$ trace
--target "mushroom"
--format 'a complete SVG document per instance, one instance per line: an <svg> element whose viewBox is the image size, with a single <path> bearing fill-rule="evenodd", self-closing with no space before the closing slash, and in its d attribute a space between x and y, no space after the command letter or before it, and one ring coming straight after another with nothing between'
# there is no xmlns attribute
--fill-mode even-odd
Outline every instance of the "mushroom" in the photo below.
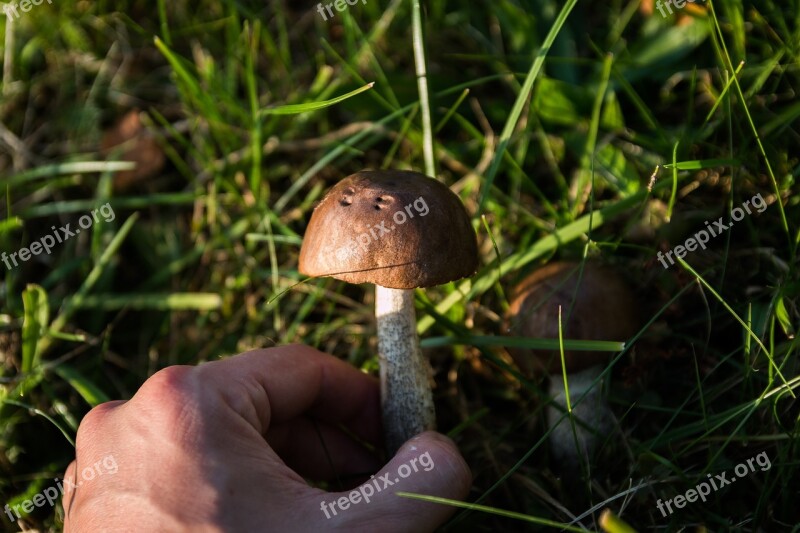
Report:
<svg viewBox="0 0 800 533"><path fill-rule="evenodd" d="M581 264L573 262L557 262L535 270L512 290L512 302L506 316L505 328L509 335L549 339L558 339L558 308L561 307L563 338L577 340L625 340L634 335L638 329L635 298L621 278L611 271L591 262L586 262L581 270ZM567 406L559 351L509 349L517 364L527 375L550 374L548 393L562 409L549 405L546 411L548 425L553 428L549 437L551 451L559 464L573 470L577 469L579 456L592 456L597 444L595 435L607 434L612 428L613 415L602 394L602 380L595 383L609 357L607 352L565 350L564 357L571 403L586 395L580 403L573 408L572 414L586 426L576 425L578 449L569 423L558 421Z"/></svg>
<svg viewBox="0 0 800 533"><path fill-rule="evenodd" d="M476 271L478 262L476 236L463 205L457 195L440 182L417 172L389 170L365 170L347 177L332 188L314 210L306 231L299 258L299 272L312 277L328 276L351 283L372 283L376 285L375 299L379 356L382 412L387 451L393 455L404 442L418 433L435 428L435 414L431 388L431 367L422 354L416 329L413 289L438 285L472 275Z"/></svg>

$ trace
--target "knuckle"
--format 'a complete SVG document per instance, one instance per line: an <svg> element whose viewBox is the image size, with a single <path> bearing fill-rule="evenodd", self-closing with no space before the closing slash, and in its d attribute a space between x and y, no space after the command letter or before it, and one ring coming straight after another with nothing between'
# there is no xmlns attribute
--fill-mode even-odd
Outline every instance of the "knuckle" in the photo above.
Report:
<svg viewBox="0 0 800 533"><path fill-rule="evenodd" d="M195 381L192 368L188 366L171 366L158 371L145 381L136 396L156 400L162 400L169 401L178 396L183 396L191 393Z"/></svg>
<svg viewBox="0 0 800 533"><path fill-rule="evenodd" d="M199 414L202 389L198 380L199 374L193 367L185 366L171 366L157 372L144 383L131 402L137 406L138 416L147 419L152 429L172 436L188 435L197 429L200 419Z"/></svg>
<svg viewBox="0 0 800 533"><path fill-rule="evenodd" d="M106 431L110 419L119 402L107 402L98 405L90 410L82 419L79 426L76 437L76 448L79 450L85 447L86 444L97 441L98 435L103 435Z"/></svg>

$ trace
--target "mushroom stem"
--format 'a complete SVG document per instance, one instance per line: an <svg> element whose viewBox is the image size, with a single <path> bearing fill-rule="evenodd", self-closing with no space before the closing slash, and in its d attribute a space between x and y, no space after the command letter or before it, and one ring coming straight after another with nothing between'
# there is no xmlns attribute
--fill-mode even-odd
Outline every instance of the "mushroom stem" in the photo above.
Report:
<svg viewBox="0 0 800 533"><path fill-rule="evenodd" d="M567 406L562 374L554 374L550 376L548 392L553 399L553 403L559 405L561 409L549 404L546 410L548 423L552 430L549 437L551 449L558 463L574 471L578 471L581 459L591 457L601 443L599 437L607 436L613 428L613 414L602 392L603 382L602 378L594 383L603 370L603 365L594 365L584 370L567 375L572 413L576 420L574 435L568 416L559 422ZM574 404L585 396L578 405ZM576 423L579 419L583 424Z"/></svg>
<svg viewBox="0 0 800 533"><path fill-rule="evenodd" d="M435 413L430 383L432 371L429 363L422 354L416 329L416 319L414 307L413 290L393 289L376 285L376 311L383 421L387 450L393 456L404 442L423 431L435 429Z"/></svg>

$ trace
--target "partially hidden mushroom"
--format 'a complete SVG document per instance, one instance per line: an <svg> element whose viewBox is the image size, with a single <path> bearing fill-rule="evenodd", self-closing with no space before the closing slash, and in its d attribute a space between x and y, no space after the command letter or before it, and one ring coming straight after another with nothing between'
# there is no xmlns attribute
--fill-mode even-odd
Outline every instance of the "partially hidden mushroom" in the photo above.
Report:
<svg viewBox="0 0 800 533"><path fill-rule="evenodd" d="M626 341L638 331L639 319L635 297L624 281L614 272L591 261L582 264L575 262L557 262L537 269L512 289L512 302L506 315L505 330L508 335L545 339L559 339L559 305L561 309L562 339L583 340ZM527 376L549 375L548 392L560 409L550 404L546 410L548 424L552 429L549 438L551 452L559 466L576 471L581 456L590 457L597 447L597 435L607 435L613 427L613 415L602 393L602 379L598 379L609 359L609 352L564 350L564 363L574 417L581 423L576 425L577 440L568 421L561 418L567 406L559 351L510 349L511 356ZM576 401L583 397L576 407Z"/></svg>
<svg viewBox="0 0 800 533"><path fill-rule="evenodd" d="M435 429L436 422L431 386L431 366L421 351L416 328L413 289L438 285L472 275L476 271L478 262L476 236L463 205L457 195L440 182L415 171L360 171L342 180L329 191L315 209L307 227L300 253L299 272L312 277L328 276L351 283L371 283L376 285L375 301L380 371L382 413L387 450L392 455L409 438L426 430Z"/></svg>

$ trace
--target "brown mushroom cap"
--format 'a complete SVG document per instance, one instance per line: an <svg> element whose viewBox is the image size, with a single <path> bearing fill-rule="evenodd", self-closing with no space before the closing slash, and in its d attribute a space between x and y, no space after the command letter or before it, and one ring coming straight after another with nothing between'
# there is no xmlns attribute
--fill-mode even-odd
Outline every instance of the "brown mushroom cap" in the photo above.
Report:
<svg viewBox="0 0 800 533"><path fill-rule="evenodd" d="M299 273L311 276L329 276L351 283L371 283L390 288L405 289L434 286L472 275L476 271L478 263L476 237L462 202L449 188L438 181L416 171L361 171L346 178L333 187L314 210L306 231L299 258Z"/></svg>
<svg viewBox="0 0 800 533"><path fill-rule="evenodd" d="M580 278L580 262L556 262L536 270L515 287L512 294L512 303L506 315L506 330L509 335L535 338L558 339L558 305L562 307L562 333L564 339L623 341L628 339L638 331L639 320L637 315L635 297L620 277L610 270L590 262L584 265L582 278ZM560 355L558 351L540 350L509 349L517 364L529 375L542 370L548 373L561 373ZM611 354L607 352L565 350L565 365L568 373L576 372L596 364L605 363Z"/></svg>

